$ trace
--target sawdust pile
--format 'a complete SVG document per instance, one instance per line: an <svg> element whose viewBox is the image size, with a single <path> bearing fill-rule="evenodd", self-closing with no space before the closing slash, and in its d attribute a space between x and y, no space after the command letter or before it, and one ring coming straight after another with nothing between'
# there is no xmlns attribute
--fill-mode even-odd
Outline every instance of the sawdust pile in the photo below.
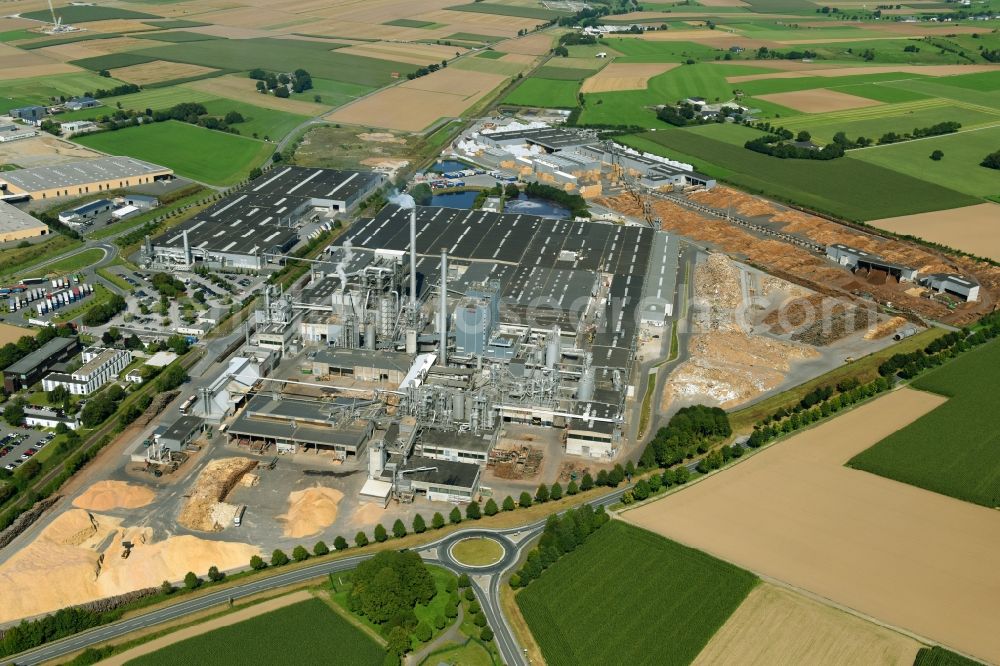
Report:
<svg viewBox="0 0 1000 666"><path fill-rule="evenodd" d="M278 517L285 522L284 531L284 537L295 538L305 537L318 534L335 522L338 514L338 505L343 496L342 492L332 488L319 486L293 492L289 495L289 508L286 514Z"/></svg>
<svg viewBox="0 0 1000 666"><path fill-rule="evenodd" d="M258 461L242 457L234 457L215 460L209 463L199 475L191 494L181 511L177 522L190 529L204 531L221 531L225 525L230 523L237 507L231 505L220 507L215 506L224 502L225 498L245 474L257 466Z"/></svg>
<svg viewBox="0 0 1000 666"><path fill-rule="evenodd" d="M750 195L730 188L717 186L710 190L695 193L690 196L691 200L719 209L730 209L744 216L754 217L772 215L778 212L778 209L766 201Z"/></svg>
<svg viewBox="0 0 1000 666"><path fill-rule="evenodd" d="M95 483L73 501L74 507L95 511L105 511L118 508L131 509L147 506L155 498L155 494L151 489L120 481L106 480Z"/></svg>
<svg viewBox="0 0 1000 666"><path fill-rule="evenodd" d="M205 540L190 536L178 536L154 543L150 528L121 527L121 519L72 508L55 518L34 541L14 554L0 566L0 589L18 593L4 595L4 603L0 605L0 624L148 587L158 586L163 580L180 581L188 571L203 573L213 564L223 570L245 566L258 549L248 544ZM130 541L133 545L128 558L123 558L122 541Z"/></svg>
<svg viewBox="0 0 1000 666"><path fill-rule="evenodd" d="M885 321L881 322L865 333L865 338L871 340L880 339L892 334L908 322L904 317L895 316Z"/></svg>
<svg viewBox="0 0 1000 666"><path fill-rule="evenodd" d="M723 254L713 254L695 269L696 313L693 334L689 346L690 358L675 369L668 379L661 406L665 411L673 400L693 401L706 399L726 408L741 404L781 384L792 363L819 356L812 347L754 334L743 311L745 304L742 270Z"/></svg>

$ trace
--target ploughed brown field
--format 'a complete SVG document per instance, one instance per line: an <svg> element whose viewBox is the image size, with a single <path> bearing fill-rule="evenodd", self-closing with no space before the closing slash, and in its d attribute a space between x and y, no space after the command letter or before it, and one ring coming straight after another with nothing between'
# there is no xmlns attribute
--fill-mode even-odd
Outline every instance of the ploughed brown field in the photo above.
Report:
<svg viewBox="0 0 1000 666"><path fill-rule="evenodd" d="M899 234L918 236L923 239L957 248L975 255L989 258L1000 261L1000 203L984 203L967 207L875 220L868 223L873 226Z"/></svg>
<svg viewBox="0 0 1000 666"><path fill-rule="evenodd" d="M623 514L623 519L758 573L785 582L887 623L990 662L1000 662L1000 567L996 567L1000 538L1000 513L843 466L848 459L943 403L943 397L903 388L774 445L731 468L662 499Z"/></svg>
<svg viewBox="0 0 1000 666"><path fill-rule="evenodd" d="M822 113L874 106L882 104L881 102L858 96L831 90L819 88L799 91L759 95L759 98L806 113Z"/></svg>

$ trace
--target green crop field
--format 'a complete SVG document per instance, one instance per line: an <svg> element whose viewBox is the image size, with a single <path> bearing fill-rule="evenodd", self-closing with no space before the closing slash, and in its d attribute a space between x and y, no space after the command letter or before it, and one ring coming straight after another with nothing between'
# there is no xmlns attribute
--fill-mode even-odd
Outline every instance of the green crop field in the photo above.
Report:
<svg viewBox="0 0 1000 666"><path fill-rule="evenodd" d="M290 98L309 102L313 102L316 95L320 95L322 104L333 107L339 106L365 95L376 89L374 87L313 77L313 89L298 93L293 93Z"/></svg>
<svg viewBox="0 0 1000 666"><path fill-rule="evenodd" d="M530 107L561 108L572 108L578 106L577 95L580 85L578 81L570 81L535 78L527 78L502 100L506 104Z"/></svg>
<svg viewBox="0 0 1000 666"><path fill-rule="evenodd" d="M155 27L165 29L177 29L184 28L203 27L211 25L210 23L181 19L159 19L155 20L144 21L145 24Z"/></svg>
<svg viewBox="0 0 1000 666"><path fill-rule="evenodd" d="M505 76L515 76L526 69L525 65L521 63L477 58L464 58L454 63L451 67L463 70L497 74ZM591 72L585 71L584 75L588 75Z"/></svg>
<svg viewBox="0 0 1000 666"><path fill-rule="evenodd" d="M445 26L443 24L433 22L401 18L384 22L383 25L402 27L433 29Z"/></svg>
<svg viewBox="0 0 1000 666"><path fill-rule="evenodd" d="M477 33L460 32L452 34L445 38L449 40L459 40L479 42L486 44L491 44L505 39L504 37Z"/></svg>
<svg viewBox="0 0 1000 666"><path fill-rule="evenodd" d="M476 3L457 5L444 8L453 11L459 11L518 17L545 20L557 19L568 14L564 12L559 12L538 7L508 5L486 2L474 2Z"/></svg>
<svg viewBox="0 0 1000 666"><path fill-rule="evenodd" d="M732 565L620 521L610 521L574 551L564 556L516 596L517 602L549 666L657 663L665 665L683 665L691 662L757 583L757 577Z"/></svg>
<svg viewBox="0 0 1000 666"><path fill-rule="evenodd" d="M775 158L683 129L667 129L624 139L625 143L634 147L690 162L706 173L752 191L789 201L851 220L869 220L970 205L982 202L977 198L866 162L847 158L824 161Z"/></svg>
<svg viewBox="0 0 1000 666"><path fill-rule="evenodd" d="M232 184L244 178L251 168L259 165L273 152L274 146L268 143L199 127L176 121L168 121L149 125L75 137L74 141L91 148L114 155L126 155L170 167L181 175L210 184L221 185Z"/></svg>
<svg viewBox="0 0 1000 666"><path fill-rule="evenodd" d="M243 136L252 136L256 134L258 138L270 137L273 141L283 137L289 132L308 118L304 116L276 110L264 108L228 99L216 99L204 102L208 114L221 117L230 111L236 111L243 115L245 122L231 126Z"/></svg>
<svg viewBox="0 0 1000 666"><path fill-rule="evenodd" d="M591 69L551 66L547 65L540 68L534 72L533 78L573 81L580 81L594 73Z"/></svg>
<svg viewBox="0 0 1000 666"><path fill-rule="evenodd" d="M156 60L156 58L129 52L122 52L92 57L73 61L69 63L82 68L97 72L117 68L147 63Z"/></svg>
<svg viewBox="0 0 1000 666"><path fill-rule="evenodd" d="M0 43L12 42L15 41L33 39L39 37L39 33L30 31L23 29L15 30L0 32Z"/></svg>
<svg viewBox="0 0 1000 666"><path fill-rule="evenodd" d="M478 58L491 59L495 60L503 58L506 54L496 51L488 50L477 53L474 57Z"/></svg>
<svg viewBox="0 0 1000 666"><path fill-rule="evenodd" d="M916 656L913 666L983 666L981 663L949 651L939 646L920 648Z"/></svg>
<svg viewBox="0 0 1000 666"><path fill-rule="evenodd" d="M241 40L216 40L159 46L134 52L152 58L244 72L259 66L276 71L292 71L298 68L305 69L314 77L376 87L392 82L393 71L404 75L418 69L415 65L330 51L331 45L321 42L261 38Z"/></svg>
<svg viewBox="0 0 1000 666"><path fill-rule="evenodd" d="M158 31L135 35L135 38L174 43L183 43L221 39L221 37L195 32L179 30L173 31Z"/></svg>
<svg viewBox="0 0 1000 666"><path fill-rule="evenodd" d="M160 17L156 15L130 10L92 5L70 5L56 8L55 13L64 23L71 24L116 19L155 19ZM51 13L46 9L19 14L24 18L51 23Z"/></svg>
<svg viewBox="0 0 1000 666"><path fill-rule="evenodd" d="M997 428L996 398L1000 385L997 369L1000 365L1000 341L994 340L924 375L913 382L915 388L947 396L949 401L851 459L849 466L960 499L990 507L1000 507L1000 432Z"/></svg>
<svg viewBox="0 0 1000 666"><path fill-rule="evenodd" d="M382 647L319 599L311 599L182 641L152 653L126 662L138 666L174 666L179 663L243 666L247 664L294 664L335 662L340 666L377 666L382 663L385 653Z"/></svg>
<svg viewBox="0 0 1000 666"><path fill-rule="evenodd" d="M88 267L96 263L104 258L105 252L98 248L91 248L70 256L26 274L25 277L39 277L51 274L63 275L75 272Z"/></svg>
<svg viewBox="0 0 1000 666"><path fill-rule="evenodd" d="M123 83L115 79L105 78L89 72L79 72L40 77L5 80L0 80L0 111L6 112L6 109L35 104L44 104L50 102L51 98L75 96L100 88L112 87Z"/></svg>
<svg viewBox="0 0 1000 666"><path fill-rule="evenodd" d="M649 41L630 38L610 38L601 41L611 48L623 55L616 61L626 63L675 62L684 62L689 58L697 60L713 60L721 52L716 48L693 42L675 41ZM747 68L746 74L756 73ZM760 70L764 72L771 70Z"/></svg>
<svg viewBox="0 0 1000 666"><path fill-rule="evenodd" d="M881 166L971 195L984 197L1000 195L1000 179L996 171L980 166L982 159L995 147L1000 147L1000 117L995 126L925 139L863 149L849 152L849 158ZM939 161L931 160L929 155L936 150L942 151L945 156Z"/></svg>
<svg viewBox="0 0 1000 666"><path fill-rule="evenodd" d="M758 79L737 84L749 96L825 88L830 89L836 89L841 85L853 85L900 80L901 74L896 72L873 73L865 74L859 67L859 73L855 75L830 77L808 76L793 78ZM910 78L918 78L913 75L904 75Z"/></svg>

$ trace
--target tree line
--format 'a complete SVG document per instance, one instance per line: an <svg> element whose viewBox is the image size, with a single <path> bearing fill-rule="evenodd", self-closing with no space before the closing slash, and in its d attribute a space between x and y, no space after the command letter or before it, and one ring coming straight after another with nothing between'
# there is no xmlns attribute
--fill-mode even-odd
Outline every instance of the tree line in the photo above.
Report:
<svg viewBox="0 0 1000 666"><path fill-rule="evenodd" d="M519 571L511 576L509 583L512 588L526 587L561 557L584 543L586 539L610 519L601 505L595 510L587 503L575 509L569 509L561 515L553 514L548 517L545 528L537 546L528 553L525 563Z"/></svg>
<svg viewBox="0 0 1000 666"><path fill-rule="evenodd" d="M108 322L117 314L126 310L127 306L125 299L121 295L115 294L111 294L107 301L103 303L96 304L89 308L83 316L82 323L87 326L98 326Z"/></svg>
<svg viewBox="0 0 1000 666"><path fill-rule="evenodd" d="M586 202L583 197L578 194L570 193L556 187L534 182L527 183L525 191L528 196L532 196L552 201L569 209L571 214L575 217L580 217L589 218L590 214Z"/></svg>
<svg viewBox="0 0 1000 666"><path fill-rule="evenodd" d="M878 145L883 145L916 139L942 135L957 132L962 126L959 122L947 121L923 128L915 128L909 133L899 134L895 132L888 132L882 135L878 141Z"/></svg>
<svg viewBox="0 0 1000 666"><path fill-rule="evenodd" d="M705 453L716 443L730 436L732 432L728 416L722 408L694 405L682 408L672 416L667 425L659 429L644 450L639 462L640 467L650 469L657 467L668 468L693 457L698 453Z"/></svg>
<svg viewBox="0 0 1000 666"><path fill-rule="evenodd" d="M1000 336L1000 313L991 313L980 320L980 328L973 332L969 328L951 332L934 340L922 349L913 352L895 354L880 365L877 372L883 377L891 377L897 375L905 379L911 379L930 367L936 367L962 353Z"/></svg>

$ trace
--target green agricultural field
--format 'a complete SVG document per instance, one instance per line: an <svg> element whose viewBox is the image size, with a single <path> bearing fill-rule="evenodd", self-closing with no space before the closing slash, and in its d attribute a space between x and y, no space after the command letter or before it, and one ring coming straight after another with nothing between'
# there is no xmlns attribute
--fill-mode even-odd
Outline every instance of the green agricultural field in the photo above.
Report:
<svg viewBox="0 0 1000 666"><path fill-rule="evenodd" d="M136 11L103 6L89 5L69 5L56 8L55 13L64 23L71 24L116 19L155 19L160 17L155 15ZM24 18L51 23L51 13L46 9L19 14Z"/></svg>
<svg viewBox="0 0 1000 666"><path fill-rule="evenodd" d="M152 57L129 52L121 52L72 61L69 63L79 67L93 71L98 72L102 70L107 70L152 62L157 59Z"/></svg>
<svg viewBox="0 0 1000 666"><path fill-rule="evenodd" d="M137 38L164 42L177 43L183 43L221 39L221 37L195 32L180 30L172 31L157 31L150 33L138 34L134 36Z"/></svg>
<svg viewBox="0 0 1000 666"><path fill-rule="evenodd" d="M146 24L155 27L165 29L177 29L186 28L203 27L211 25L210 23L181 19L162 19L156 20L143 21Z"/></svg>
<svg viewBox="0 0 1000 666"><path fill-rule="evenodd" d="M980 662L970 659L949 651L939 646L920 648L916 656L913 666L984 666Z"/></svg>
<svg viewBox="0 0 1000 666"><path fill-rule="evenodd" d="M280 71L292 71L298 68L304 68L314 77L376 87L390 83L394 72L404 75L418 69L415 65L330 51L330 45L320 42L260 38L241 40L217 40L160 46L134 52L147 57L244 72L257 67Z"/></svg>
<svg viewBox="0 0 1000 666"><path fill-rule="evenodd" d="M320 95L321 103L328 106L336 107L363 96L375 90L374 87L313 77L313 89L298 93L293 93L290 98L313 103L316 95Z"/></svg>
<svg viewBox="0 0 1000 666"><path fill-rule="evenodd" d="M689 58L697 60L712 60L724 51L718 49L693 42L669 41L649 41L631 38L609 38L601 41L615 51L621 53L622 57L617 59L617 62L628 63L673 62L684 62ZM749 69L736 72L749 74L758 73ZM765 72L771 70L759 70Z"/></svg>
<svg viewBox="0 0 1000 666"><path fill-rule="evenodd" d="M562 557L515 598L548 664L556 666L656 663L671 666L686 665L693 660L756 584L756 576L729 564L618 520L607 523L574 551Z"/></svg>
<svg viewBox="0 0 1000 666"><path fill-rule="evenodd" d="M851 220L868 220L952 208L980 203L980 199L859 160L843 158L826 161L783 159L775 158L683 129L670 129L626 138L624 142L637 148L691 162L700 170L750 191L785 200ZM894 196L886 197L885 192L892 192Z"/></svg>
<svg viewBox="0 0 1000 666"><path fill-rule="evenodd" d="M170 167L179 174L199 181L215 185L233 184L245 178L250 169L261 164L273 151L274 146L268 143L199 127L176 121L168 121L150 125L75 137L74 141L91 148L114 155L126 155Z"/></svg>
<svg viewBox="0 0 1000 666"><path fill-rule="evenodd" d="M784 117L774 122L796 132L805 128L819 139L829 141L837 131L843 131L851 138L863 136L876 140L887 132L902 133L948 121L960 122L963 130L1000 123L1000 109L993 110L980 107L971 107L964 104L934 99L897 104L876 106L822 114L798 115L791 117Z"/></svg>
<svg viewBox="0 0 1000 666"><path fill-rule="evenodd" d="M593 71L589 69L546 65L540 68L533 73L533 78L573 81L581 81L591 75ZM549 61L553 63L558 61Z"/></svg>
<svg viewBox="0 0 1000 666"><path fill-rule="evenodd" d="M264 108L228 99L217 99L203 102L209 115L222 117L230 111L236 111L243 115L245 122L231 126L243 136L252 136L256 134L258 138L268 137L273 140L279 139L309 118L304 116L276 110Z"/></svg>
<svg viewBox="0 0 1000 666"><path fill-rule="evenodd" d="M1000 90L978 90L946 82L953 77L927 77L885 82L881 85L888 87L898 88L917 93L971 105L981 106L988 110L995 110L1000 108Z"/></svg>
<svg viewBox="0 0 1000 666"><path fill-rule="evenodd" d="M527 65L520 63L478 58L473 57L460 59L450 66L456 69L479 72L499 74L505 76L513 77L527 69ZM584 75L589 75L589 71L584 70Z"/></svg>
<svg viewBox="0 0 1000 666"><path fill-rule="evenodd" d="M444 39L451 40L460 40L477 42L481 42L485 44L490 44L504 40L504 37L477 33L459 32L448 36Z"/></svg>
<svg viewBox="0 0 1000 666"><path fill-rule="evenodd" d="M401 18L384 22L383 25L387 25L399 27L434 29L444 27L444 24L436 23L429 21L424 21Z"/></svg>
<svg viewBox="0 0 1000 666"><path fill-rule="evenodd" d="M1000 507L1000 431L996 426L996 398L1000 385L997 369L1000 365L1000 341L994 340L930 371L913 382L912 387L947 396L949 401L851 459L848 466L988 507Z"/></svg>
<svg viewBox="0 0 1000 666"><path fill-rule="evenodd" d="M124 109L143 109L150 108L155 110L166 109L182 102L204 102L217 98L212 93L178 85L160 88L145 89L138 93L107 98L100 100L108 107L115 108L120 101ZM67 113L64 117L70 116Z"/></svg>
<svg viewBox="0 0 1000 666"><path fill-rule="evenodd" d="M578 104L577 96L580 85L578 81L570 81L535 78L531 77L525 80L503 99L503 103L520 106L531 107L556 108L575 108Z"/></svg>
<svg viewBox="0 0 1000 666"><path fill-rule="evenodd" d="M849 158L885 167L901 173L942 185L967 194L984 197L1000 195L1000 179L996 171L980 166L981 161L993 146L1000 146L1000 117L992 128L967 131L931 138L863 149L849 152ZM936 150L942 151L945 156L939 161L931 160L929 156Z"/></svg>
<svg viewBox="0 0 1000 666"><path fill-rule="evenodd" d="M0 111L6 112L9 108L48 103L54 98L75 96L100 88L108 88L123 83L114 79L105 78L89 72L73 73L39 77L5 80L0 80Z"/></svg>
<svg viewBox="0 0 1000 666"><path fill-rule="evenodd" d="M0 32L0 43L10 42L37 38L39 37L39 33L23 29L19 30L15 30Z"/></svg>
<svg viewBox="0 0 1000 666"><path fill-rule="evenodd" d="M253 663L259 664L322 663L330 661L334 655L338 666L377 666L383 662L385 651L364 632L358 629L319 599L311 599L260 615L251 619L178 642L163 649L127 662L136 666L174 666L179 663L199 664L210 663L222 666L240 666Z"/></svg>
<svg viewBox="0 0 1000 666"><path fill-rule="evenodd" d="M457 5L444 8L453 11L459 11L536 19L547 20L556 19L567 15L567 13L550 10L539 7L508 5L486 2L474 2L476 3Z"/></svg>
<svg viewBox="0 0 1000 666"><path fill-rule="evenodd" d="M922 78L912 74L902 75L896 72L863 73L863 69L859 68L859 73L855 75L831 77L811 76L788 78L759 79L735 84L748 95L752 96L823 88L828 89L836 89L842 85L853 85L891 81L897 81L903 76L910 78Z"/></svg>
<svg viewBox="0 0 1000 666"><path fill-rule="evenodd" d="M945 77L941 77L936 81L944 85L959 87L977 91L995 91L1000 90L1000 70Z"/></svg>
<svg viewBox="0 0 1000 666"><path fill-rule="evenodd" d="M503 58L506 54L496 51L492 50L488 50L477 53L474 57L478 58L491 59L495 60Z"/></svg>
<svg viewBox="0 0 1000 666"><path fill-rule="evenodd" d="M656 118L654 109L656 105L673 102L692 96L700 96L712 101L716 100L727 101L732 99L734 86L726 81L727 76L770 71L764 69L741 66L732 66L709 64L697 64L678 67L650 79L647 90L595 93L585 95L585 105L579 120L580 124L629 125L651 128L669 127Z"/></svg>

